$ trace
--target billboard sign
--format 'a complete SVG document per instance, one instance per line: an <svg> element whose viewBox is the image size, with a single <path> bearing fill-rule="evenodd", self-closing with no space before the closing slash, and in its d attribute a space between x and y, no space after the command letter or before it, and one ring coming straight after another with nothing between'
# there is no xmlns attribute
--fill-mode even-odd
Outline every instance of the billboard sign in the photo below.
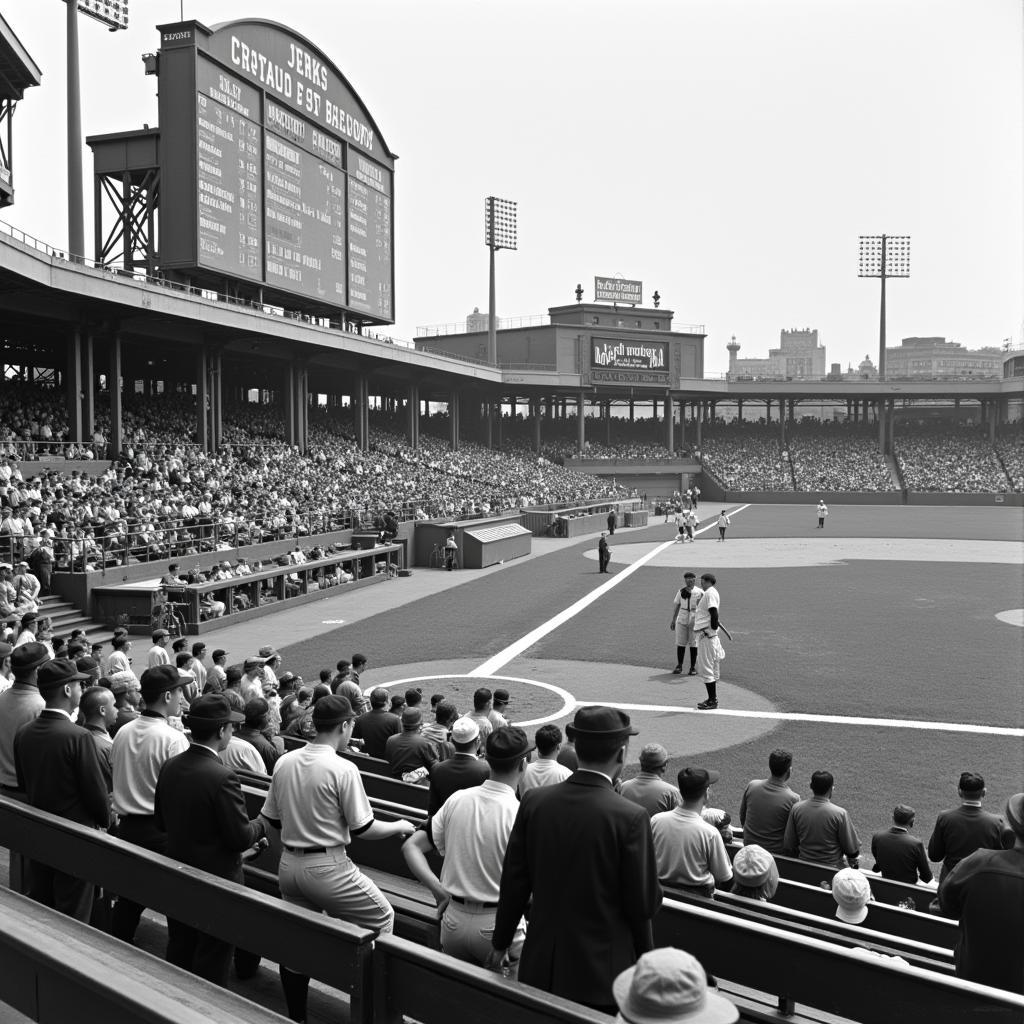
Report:
<svg viewBox="0 0 1024 1024"><path fill-rule="evenodd" d="M602 339L593 338L592 343L592 358L591 363L594 370L626 370L668 374L668 342L660 342Z"/></svg>
<svg viewBox="0 0 1024 1024"><path fill-rule="evenodd" d="M339 71L313 44L282 26L254 19L208 28L195 21L161 27L160 92L162 208L177 213L161 223L161 266L207 277L233 278L261 286L269 302L300 298L304 307L325 312L340 311L387 323L394 323L393 202L394 160L372 118Z"/></svg>
<svg viewBox="0 0 1024 1024"><path fill-rule="evenodd" d="M595 277L595 301L604 301L628 305L642 305L642 282L614 277Z"/></svg>

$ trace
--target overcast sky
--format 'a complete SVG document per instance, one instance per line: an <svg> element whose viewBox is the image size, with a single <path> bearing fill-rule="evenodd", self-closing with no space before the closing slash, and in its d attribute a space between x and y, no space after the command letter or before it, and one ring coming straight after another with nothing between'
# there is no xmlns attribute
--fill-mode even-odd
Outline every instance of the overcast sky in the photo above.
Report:
<svg viewBox="0 0 1024 1024"><path fill-rule="evenodd" d="M396 336L413 338L418 326L462 320L476 306L487 310L487 252L483 240L483 198L492 194L519 202L519 251L498 253L498 312L504 316L544 313L550 305L572 302L578 281L591 299L595 274L642 279L645 303L656 288L679 324L705 324L707 372L725 371L731 334L742 344L741 356L764 356L785 327L817 327L831 362L856 364L868 352L877 360L878 281L857 278L857 236L881 232L912 235L912 277L889 283L889 339L938 334L972 347L1024 342L1024 139L1021 0L477 0L378 0L354 5L327 0L184 0L184 15L209 25L250 15L284 21L331 56L371 111L386 142L396 154ZM43 71L43 86L28 92L15 117L16 203L1 218L50 243L66 245L64 6L59 0L0 0L0 10ZM156 79L144 77L140 54L159 48L155 25L179 20L179 0L131 0L131 27L117 34L84 17L81 24L84 134L119 131L157 124ZM91 156L86 152L86 238L92 248Z"/></svg>

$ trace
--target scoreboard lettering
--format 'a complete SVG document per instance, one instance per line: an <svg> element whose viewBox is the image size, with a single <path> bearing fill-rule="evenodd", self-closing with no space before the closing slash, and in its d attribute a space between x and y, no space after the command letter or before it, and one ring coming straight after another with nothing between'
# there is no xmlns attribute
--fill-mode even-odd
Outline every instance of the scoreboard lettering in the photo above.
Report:
<svg viewBox="0 0 1024 1024"><path fill-rule="evenodd" d="M293 295L308 300L309 308L354 311L383 322L394 322L393 283L393 159L370 118L332 64L298 36L264 21L239 21L212 31L197 22L162 27L161 90L161 154L164 209L194 211L192 216L162 221L162 264L258 283L271 295ZM187 92L193 94L194 124L187 123Z"/></svg>

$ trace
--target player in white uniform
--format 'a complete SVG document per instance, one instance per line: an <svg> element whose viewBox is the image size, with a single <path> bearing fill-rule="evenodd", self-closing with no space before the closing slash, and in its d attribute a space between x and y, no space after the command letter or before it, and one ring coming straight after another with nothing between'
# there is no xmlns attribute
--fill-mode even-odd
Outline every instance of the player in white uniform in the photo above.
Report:
<svg viewBox="0 0 1024 1024"><path fill-rule="evenodd" d="M684 576L684 586L676 592L673 602L673 613L669 628L675 630L676 642L677 662L672 674L682 674L685 651L689 647L690 657L690 667L687 675L697 675L696 666L698 651L697 639L693 626L696 609L704 591L695 585L696 578L694 572L686 572Z"/></svg>
<svg viewBox="0 0 1024 1024"><path fill-rule="evenodd" d="M716 576L706 572L700 579L704 592L697 605L693 627L696 634L698 651L697 660L698 674L707 687L708 699L696 705L700 710L716 709L718 705L716 688L720 678L720 663L725 654L718 635L720 627L728 634L721 625L719 616L720 596L716 587Z"/></svg>
<svg viewBox="0 0 1024 1024"><path fill-rule="evenodd" d="M816 511L818 520L818 529L824 529L825 519L828 515L828 508L823 499L819 499Z"/></svg>
<svg viewBox="0 0 1024 1024"><path fill-rule="evenodd" d="M681 507L677 506L673 517L677 532L675 539L676 542L685 542L686 534L686 529L687 513L683 511Z"/></svg>

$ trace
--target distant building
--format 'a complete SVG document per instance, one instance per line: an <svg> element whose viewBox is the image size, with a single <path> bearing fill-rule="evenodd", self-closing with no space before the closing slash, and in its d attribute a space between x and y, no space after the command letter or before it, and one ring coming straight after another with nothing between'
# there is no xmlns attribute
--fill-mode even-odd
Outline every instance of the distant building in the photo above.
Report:
<svg viewBox="0 0 1024 1024"><path fill-rule="evenodd" d="M740 347L734 336L727 348L729 352L729 378L734 379L745 377L807 378L820 379L826 377L826 348L818 342L818 331L807 328L780 331L780 348L770 349L767 358L738 358Z"/></svg>
<svg viewBox="0 0 1024 1024"><path fill-rule="evenodd" d="M485 332L489 330L489 315L486 313L481 313L478 307L474 307L473 312L466 317L466 333ZM496 329L500 327L500 319L496 319Z"/></svg>
<svg viewBox="0 0 1024 1024"><path fill-rule="evenodd" d="M900 347L886 349L886 377L942 377L946 376L967 377L1003 377L1005 353L997 347L987 347L976 350L969 350L959 343L948 341L942 337L910 337L902 339Z"/></svg>

